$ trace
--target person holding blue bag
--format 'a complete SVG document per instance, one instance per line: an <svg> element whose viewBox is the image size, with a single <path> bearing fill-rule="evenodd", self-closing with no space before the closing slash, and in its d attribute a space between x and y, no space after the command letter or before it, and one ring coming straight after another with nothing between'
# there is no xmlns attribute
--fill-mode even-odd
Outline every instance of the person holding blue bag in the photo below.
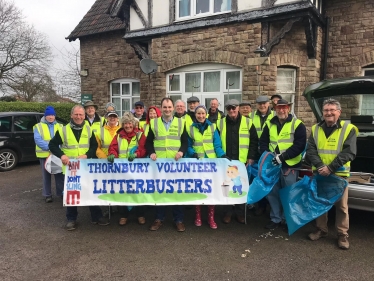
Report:
<svg viewBox="0 0 374 281"><path fill-rule="evenodd" d="M267 121L262 133L260 140L260 153L267 151L274 153L274 157L271 162L275 166L282 165L280 180L274 185L267 197L271 208L270 215L271 222L264 227L268 229L274 229L279 227L284 219L283 211L279 195L279 189L294 184L298 178L298 171L294 169L301 166L302 154L304 150L306 142L306 128L302 121L293 117L290 113L290 107L291 103L283 99L279 99L275 107L276 115L268 121Z"/></svg>
<svg viewBox="0 0 374 281"><path fill-rule="evenodd" d="M337 100L333 99L328 99L323 102L322 110L323 114L323 121L317 124L312 127L311 134L308 140L306 155L312 165L313 172L322 176L327 177L333 174L345 178L350 176L350 162L356 157L357 147L356 143L358 131L357 127L345 121L340 120L341 106ZM348 203L348 188L345 188L342 198L335 203L336 211L335 223L338 235L338 247L342 249L349 249L348 232L349 226ZM327 224L328 218L327 212L316 219L317 230L308 236L310 240L315 241L328 235L328 228Z"/></svg>

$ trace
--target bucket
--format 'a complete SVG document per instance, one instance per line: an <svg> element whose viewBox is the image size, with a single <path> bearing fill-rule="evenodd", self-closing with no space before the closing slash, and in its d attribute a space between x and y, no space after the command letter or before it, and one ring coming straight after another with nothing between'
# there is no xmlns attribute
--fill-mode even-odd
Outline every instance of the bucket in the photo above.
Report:
<svg viewBox="0 0 374 281"><path fill-rule="evenodd" d="M224 197L229 197L229 195L230 185L223 185L221 186L222 190L222 193Z"/></svg>

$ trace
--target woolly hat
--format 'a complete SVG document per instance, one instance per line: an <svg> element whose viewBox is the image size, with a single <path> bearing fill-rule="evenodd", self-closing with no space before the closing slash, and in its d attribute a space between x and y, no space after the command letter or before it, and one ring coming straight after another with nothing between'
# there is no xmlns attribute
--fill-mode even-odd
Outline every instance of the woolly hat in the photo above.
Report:
<svg viewBox="0 0 374 281"><path fill-rule="evenodd" d="M44 116L49 116L51 115L56 116L56 113L54 107L50 106L47 106L45 110Z"/></svg>
<svg viewBox="0 0 374 281"><path fill-rule="evenodd" d="M112 107L115 112L116 108L116 105L114 103L108 102L105 107L106 112L108 108L111 107Z"/></svg>
<svg viewBox="0 0 374 281"><path fill-rule="evenodd" d="M201 108L205 110L206 114L207 113L207 109L204 105L200 105L196 107L195 110L195 115L197 111L197 110Z"/></svg>

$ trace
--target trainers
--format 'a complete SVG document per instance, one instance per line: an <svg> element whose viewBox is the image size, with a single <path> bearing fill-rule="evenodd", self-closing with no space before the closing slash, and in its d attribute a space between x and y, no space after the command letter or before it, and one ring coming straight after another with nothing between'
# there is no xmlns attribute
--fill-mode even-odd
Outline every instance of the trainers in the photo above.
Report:
<svg viewBox="0 0 374 281"><path fill-rule="evenodd" d="M156 219L153 223L150 228L151 231L155 231L159 229L162 225L162 221L158 219Z"/></svg>
<svg viewBox="0 0 374 281"><path fill-rule="evenodd" d="M45 203L52 203L53 201L53 200L52 196L49 196L45 198Z"/></svg>
<svg viewBox="0 0 374 281"><path fill-rule="evenodd" d="M340 249L344 249L345 250L349 249L349 247L348 234L344 234L346 235L339 235L338 238L338 246Z"/></svg>
<svg viewBox="0 0 374 281"><path fill-rule="evenodd" d="M68 221L66 225L66 229L69 231L75 230L76 228L76 221Z"/></svg>
<svg viewBox="0 0 374 281"><path fill-rule="evenodd" d="M320 230L318 230L314 232L309 234L308 236L310 240L315 241L328 236L328 233Z"/></svg>
<svg viewBox="0 0 374 281"><path fill-rule="evenodd" d="M108 219L109 218L102 217L100 218L96 221L92 221L91 223L93 224L97 224L103 226L109 225L110 223Z"/></svg>
<svg viewBox="0 0 374 281"><path fill-rule="evenodd" d="M264 227L267 229L273 230L277 228L282 224L280 223L276 223L272 221Z"/></svg>
<svg viewBox="0 0 374 281"><path fill-rule="evenodd" d="M183 223L184 222L177 222L176 225L177 231L180 232L184 232L185 231L185 227Z"/></svg>

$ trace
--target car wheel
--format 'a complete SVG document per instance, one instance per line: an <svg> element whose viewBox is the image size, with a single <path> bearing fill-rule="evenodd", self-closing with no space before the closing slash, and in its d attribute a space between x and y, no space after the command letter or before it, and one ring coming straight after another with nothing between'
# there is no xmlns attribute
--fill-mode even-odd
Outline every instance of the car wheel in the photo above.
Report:
<svg viewBox="0 0 374 281"><path fill-rule="evenodd" d="M8 171L14 169L18 162L18 156L16 152L10 149L4 149L0 150L0 171Z"/></svg>

